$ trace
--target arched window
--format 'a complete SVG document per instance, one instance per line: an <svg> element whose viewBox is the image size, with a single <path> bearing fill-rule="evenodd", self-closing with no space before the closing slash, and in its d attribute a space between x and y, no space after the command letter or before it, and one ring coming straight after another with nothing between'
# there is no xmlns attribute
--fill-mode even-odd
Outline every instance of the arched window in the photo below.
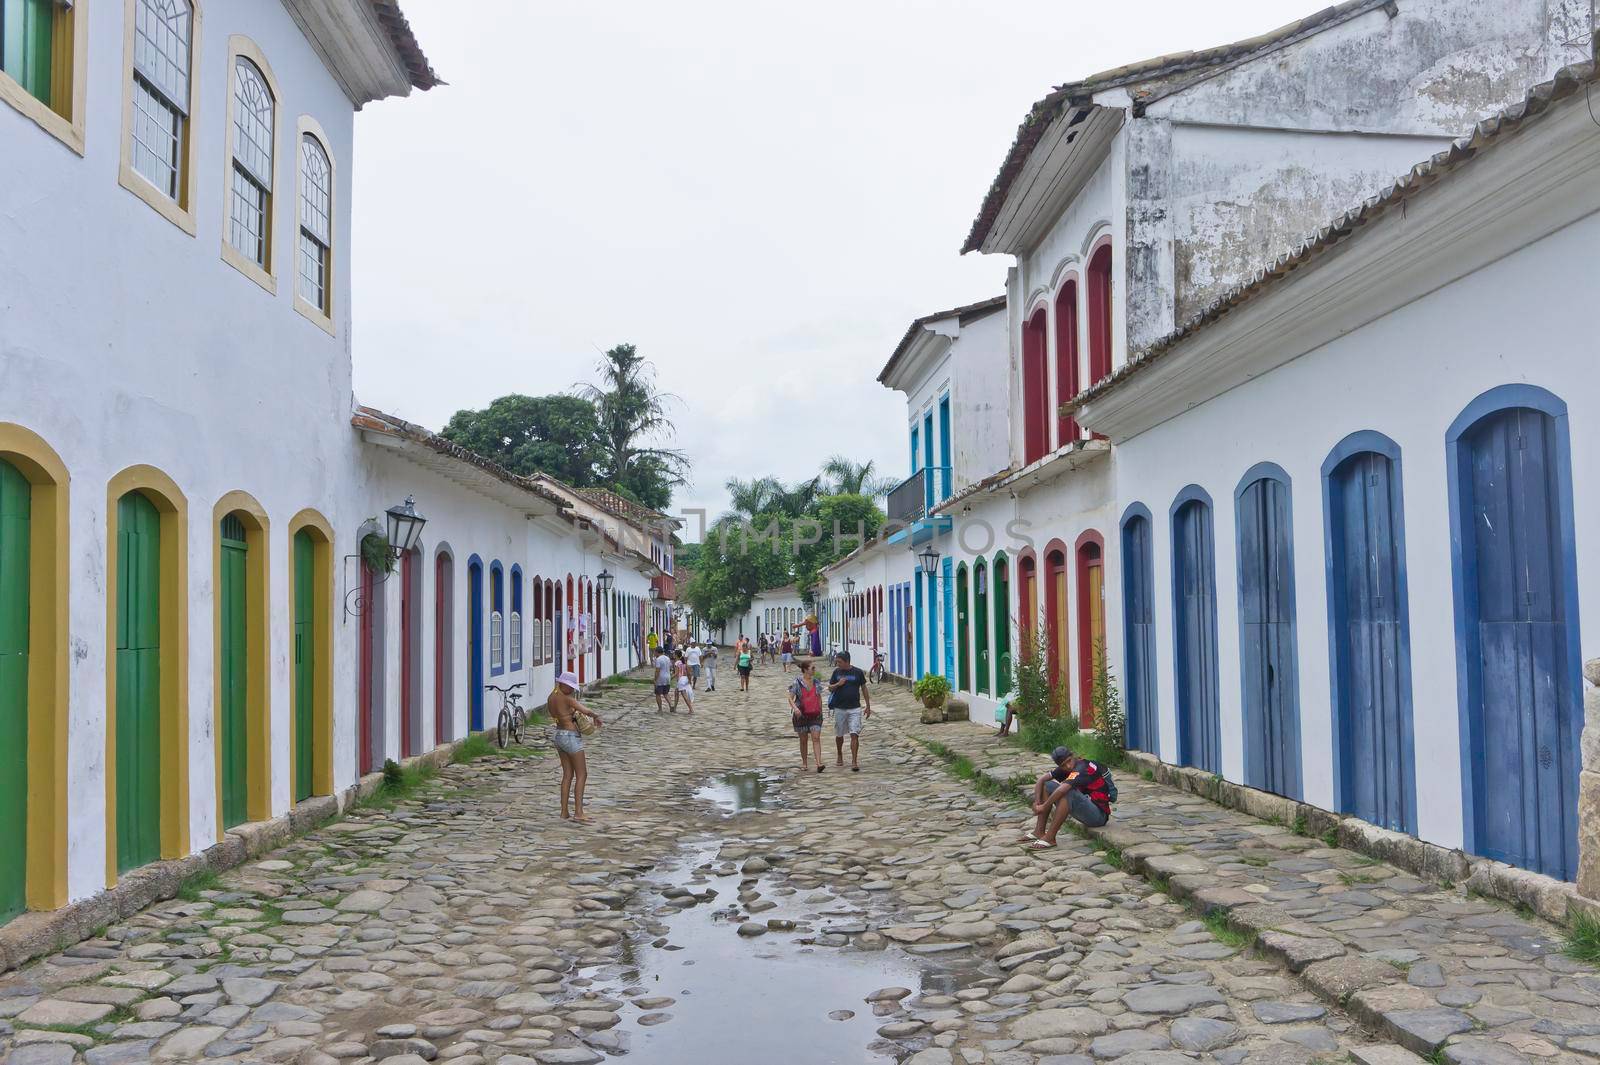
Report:
<svg viewBox="0 0 1600 1065"><path fill-rule="evenodd" d="M1108 242L1099 246L1091 256L1087 273L1086 295L1088 323L1088 385L1092 386L1112 373L1112 303L1113 299L1112 250Z"/></svg>
<svg viewBox="0 0 1600 1065"><path fill-rule="evenodd" d="M332 234L334 173L331 158L324 141L316 132L309 128L310 120L302 118L299 156L300 171L299 202L297 306L315 318L332 319Z"/></svg>
<svg viewBox="0 0 1600 1065"><path fill-rule="evenodd" d="M504 590L503 568L497 560L491 564L490 575L490 610L489 643L490 672L491 676L502 674L505 669L504 624Z"/></svg>
<svg viewBox="0 0 1600 1065"><path fill-rule="evenodd" d="M545 607L546 612L543 657L546 664L550 663L554 656L555 620L558 615L558 608L555 603L555 595L553 581L547 578L544 585Z"/></svg>
<svg viewBox="0 0 1600 1065"><path fill-rule="evenodd" d="M246 262L271 273L271 229L274 186L274 158L276 99L260 66L250 58L239 54L234 62L229 242Z"/></svg>
<svg viewBox="0 0 1600 1065"><path fill-rule="evenodd" d="M522 572L519 565L514 565L511 570L509 642L509 669L518 671L523 667L522 636Z"/></svg>
<svg viewBox="0 0 1600 1065"><path fill-rule="evenodd" d="M1023 328L1021 398L1024 417L1024 461L1029 464L1042 458L1049 449L1049 428L1048 423L1049 397L1046 346L1046 313L1041 307L1029 319Z"/></svg>
<svg viewBox="0 0 1600 1065"><path fill-rule="evenodd" d="M1080 389L1078 317L1078 284L1076 279L1068 279L1062 287L1055 301L1055 324L1058 406L1075 397ZM1058 428L1059 444L1063 445L1079 440L1080 431L1075 419L1067 415L1060 415Z"/></svg>
<svg viewBox="0 0 1600 1065"><path fill-rule="evenodd" d="M187 207L187 181L191 76L192 9L188 0L135 0L134 30L131 78L131 162L133 170L168 200Z"/></svg>

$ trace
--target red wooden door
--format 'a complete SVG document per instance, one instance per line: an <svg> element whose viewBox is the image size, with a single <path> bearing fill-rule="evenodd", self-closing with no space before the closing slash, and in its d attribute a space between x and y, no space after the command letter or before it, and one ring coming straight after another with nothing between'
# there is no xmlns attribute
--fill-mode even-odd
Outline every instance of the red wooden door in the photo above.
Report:
<svg viewBox="0 0 1600 1065"><path fill-rule="evenodd" d="M362 608L359 630L359 705L358 709L359 727L358 769L362 776L373 771L371 752L373 683L372 667L374 621L373 610L374 581L371 569L363 565L361 569L361 596Z"/></svg>

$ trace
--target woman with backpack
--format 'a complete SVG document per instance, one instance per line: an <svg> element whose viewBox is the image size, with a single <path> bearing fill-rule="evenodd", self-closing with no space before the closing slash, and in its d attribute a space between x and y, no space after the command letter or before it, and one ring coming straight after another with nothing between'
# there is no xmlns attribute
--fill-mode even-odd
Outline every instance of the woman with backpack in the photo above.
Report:
<svg viewBox="0 0 1600 1065"><path fill-rule="evenodd" d="M786 689L791 710L793 726L799 738L803 773L810 770L808 741L816 759L816 772L821 774L824 770L821 740L823 717L823 689L815 679L813 663L807 659L802 659L799 664L800 676Z"/></svg>

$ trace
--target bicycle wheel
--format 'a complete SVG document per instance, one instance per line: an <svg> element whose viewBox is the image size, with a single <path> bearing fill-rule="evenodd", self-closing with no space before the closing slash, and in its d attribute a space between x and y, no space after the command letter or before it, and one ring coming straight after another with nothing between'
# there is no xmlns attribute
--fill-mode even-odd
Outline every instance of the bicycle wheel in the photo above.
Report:
<svg viewBox="0 0 1600 1065"><path fill-rule="evenodd" d="M496 732L496 743L502 749L506 748L510 726L510 715L503 709L499 714Z"/></svg>
<svg viewBox="0 0 1600 1065"><path fill-rule="evenodd" d="M512 715L511 727L512 737L515 743L521 746L524 742L525 715L520 706Z"/></svg>

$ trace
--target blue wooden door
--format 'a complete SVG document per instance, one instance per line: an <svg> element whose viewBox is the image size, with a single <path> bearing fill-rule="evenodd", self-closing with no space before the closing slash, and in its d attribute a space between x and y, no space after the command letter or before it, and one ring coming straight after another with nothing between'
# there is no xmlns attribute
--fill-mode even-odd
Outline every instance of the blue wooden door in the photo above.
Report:
<svg viewBox="0 0 1600 1065"><path fill-rule="evenodd" d="M469 682L469 731L475 733L483 730L484 704L483 590L483 571L481 563L475 560L469 563L468 580Z"/></svg>
<svg viewBox="0 0 1600 1065"><path fill-rule="evenodd" d="M1218 689L1213 534L1210 506L1193 498L1179 506L1173 518L1174 538L1174 598L1177 707L1180 763L1216 773L1221 772L1219 694Z"/></svg>
<svg viewBox="0 0 1600 1065"><path fill-rule="evenodd" d="M1567 590L1575 576L1568 572L1562 547L1564 519L1558 509L1560 462L1552 417L1532 409L1510 408L1485 416L1462 436L1460 533L1466 567L1468 725L1474 765L1481 770L1472 793L1477 853L1567 881L1577 876L1577 738L1582 714L1577 663L1569 657Z"/></svg>
<svg viewBox="0 0 1600 1065"><path fill-rule="evenodd" d="M1262 477L1245 486L1238 499L1241 668L1246 784L1295 799L1301 798L1301 771L1295 631L1295 600L1292 563L1289 485L1273 477Z"/></svg>
<svg viewBox="0 0 1600 1065"><path fill-rule="evenodd" d="M1332 669L1339 749L1339 809L1382 827L1409 833L1415 832L1415 786L1411 742L1411 700L1407 616L1403 578L1404 557L1402 505L1397 462L1378 452L1360 452L1344 460L1328 475L1329 573L1334 661Z"/></svg>
<svg viewBox="0 0 1600 1065"><path fill-rule="evenodd" d="M1122 535L1125 634L1128 744L1132 748L1152 753L1158 753L1158 729L1155 660L1151 523L1147 517L1135 516L1124 525Z"/></svg>

